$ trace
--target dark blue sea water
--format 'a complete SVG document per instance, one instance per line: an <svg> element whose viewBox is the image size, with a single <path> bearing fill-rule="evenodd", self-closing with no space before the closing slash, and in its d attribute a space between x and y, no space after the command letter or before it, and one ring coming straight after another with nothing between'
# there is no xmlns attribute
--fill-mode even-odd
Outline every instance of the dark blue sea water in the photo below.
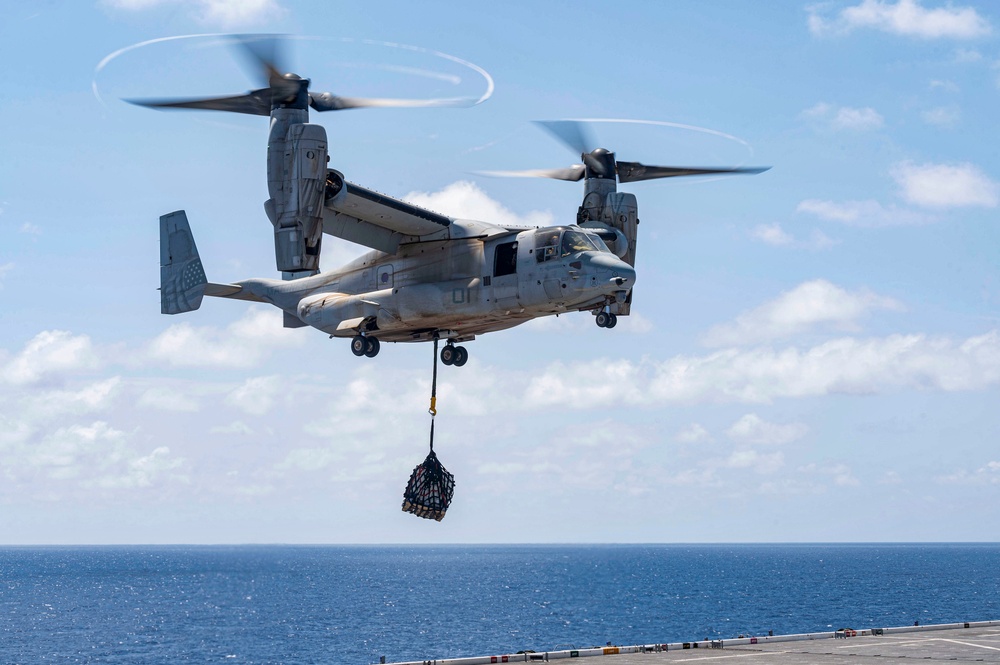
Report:
<svg viewBox="0 0 1000 665"><path fill-rule="evenodd" d="M462 656L600 645L683 641L746 634L813 632L848 626L857 628L1000 619L1000 545L752 545L462 546L26 547L0 548L0 663L75 662L365 663Z"/></svg>

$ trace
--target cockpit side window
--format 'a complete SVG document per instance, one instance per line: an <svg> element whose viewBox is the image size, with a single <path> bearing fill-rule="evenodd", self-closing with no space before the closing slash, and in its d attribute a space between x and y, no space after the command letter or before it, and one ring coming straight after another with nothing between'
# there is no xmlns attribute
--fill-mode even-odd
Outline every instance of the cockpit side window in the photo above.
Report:
<svg viewBox="0 0 1000 665"><path fill-rule="evenodd" d="M540 263L555 258L559 255L559 248L560 236L562 232L560 229L546 229L540 231L535 234L535 249L536 261Z"/></svg>

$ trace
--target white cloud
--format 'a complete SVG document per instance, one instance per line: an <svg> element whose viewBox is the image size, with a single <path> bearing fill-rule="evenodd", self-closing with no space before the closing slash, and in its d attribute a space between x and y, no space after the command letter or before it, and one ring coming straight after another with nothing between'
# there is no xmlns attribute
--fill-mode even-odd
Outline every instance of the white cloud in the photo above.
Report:
<svg viewBox="0 0 1000 665"><path fill-rule="evenodd" d="M89 425L74 425L57 429L31 448L28 457L28 465L45 468L49 477L56 479L65 479L76 478L93 467L87 461L100 459L105 464L114 463L121 455L121 449L125 439L124 433L109 426L106 422L97 421Z"/></svg>
<svg viewBox="0 0 1000 665"><path fill-rule="evenodd" d="M147 351L149 359L177 366L252 367L258 363L275 348L301 345L305 341L298 331L282 328L282 314L276 310L268 310L255 307L248 310L244 316L222 330L211 327L196 327L186 322L172 325L149 344Z"/></svg>
<svg viewBox="0 0 1000 665"><path fill-rule="evenodd" d="M103 421L96 421L88 425L76 424L58 428L31 445L23 444L17 454L4 460L9 478L34 487L37 474L58 483L70 481L82 488L121 489L148 487L167 477L171 471L183 465L185 460L172 457L168 448L160 446L145 456L135 451L129 446L127 433L116 429ZM51 486L47 495L57 497L66 495L56 486Z"/></svg>
<svg viewBox="0 0 1000 665"><path fill-rule="evenodd" d="M751 235L755 238L760 240L766 244L777 246L787 246L792 245L795 241L794 237L789 234L782 229L779 223L769 225L759 225L752 230Z"/></svg>
<svg viewBox="0 0 1000 665"><path fill-rule="evenodd" d="M947 475L936 477L937 482L947 484L955 484L964 486L975 485L1000 485L1000 461L991 461L973 471L965 470L961 470Z"/></svg>
<svg viewBox="0 0 1000 665"><path fill-rule="evenodd" d="M726 460L724 466L736 469L751 469L760 474L772 474L778 471L784 464L784 455L780 452L776 452L764 454L752 449L735 450Z"/></svg>
<svg viewBox="0 0 1000 665"><path fill-rule="evenodd" d="M95 367L97 363L97 356L92 347L90 339L87 335L74 335L66 330L42 331L26 344L25 348L4 366L0 370L0 376L8 382L18 385L31 384L53 374L69 372Z"/></svg>
<svg viewBox="0 0 1000 665"><path fill-rule="evenodd" d="M3 287L3 281L6 274L11 271L15 268L15 264L11 262L1 265L0 265L0 289L4 288Z"/></svg>
<svg viewBox="0 0 1000 665"><path fill-rule="evenodd" d="M195 19L203 23L228 28L253 25L281 18L287 12L277 0L102 0L106 6L127 11L142 11L169 5L177 6L187 11L192 11Z"/></svg>
<svg viewBox="0 0 1000 665"><path fill-rule="evenodd" d="M674 434L674 439L681 443L705 443L713 441L713 438L705 427L698 423L692 423Z"/></svg>
<svg viewBox="0 0 1000 665"><path fill-rule="evenodd" d="M955 50L953 61L956 63L961 64L975 63L983 60L983 56L978 50L974 49L959 48Z"/></svg>
<svg viewBox="0 0 1000 665"><path fill-rule="evenodd" d="M816 199L807 199L798 204L796 211L811 214L824 219L858 227L870 228L891 226L923 224L933 221L932 217L919 212L893 206L886 207L874 200L836 202Z"/></svg>
<svg viewBox="0 0 1000 665"><path fill-rule="evenodd" d="M726 349L704 356L676 356L655 366L651 376L635 390L646 401L659 402L736 401L766 403L780 397L804 397L835 394L872 394L897 390L936 390L949 391L980 390L1000 385L1000 331L994 330L983 335L956 342L946 338L933 338L920 334L861 339L851 337L836 339L805 349L793 347L777 350L772 348Z"/></svg>
<svg viewBox="0 0 1000 665"><path fill-rule="evenodd" d="M802 438L808 431L808 427L800 423L779 424L765 421L754 413L749 413L737 420L726 432L730 439L740 443L760 445L783 445Z"/></svg>
<svg viewBox="0 0 1000 665"><path fill-rule="evenodd" d="M960 89L958 85L952 81L946 80L933 80L928 84L931 90L940 89L949 92L958 92Z"/></svg>
<svg viewBox="0 0 1000 665"><path fill-rule="evenodd" d="M226 403L231 405L251 415L264 415L273 408L277 394L280 390L281 378L276 376L266 376L264 377L255 377L248 379L240 386L229 393L226 398Z"/></svg>
<svg viewBox="0 0 1000 665"><path fill-rule="evenodd" d="M225 426L215 426L210 429L210 433L245 435L252 435L255 431L243 422L237 420Z"/></svg>
<svg viewBox="0 0 1000 665"><path fill-rule="evenodd" d="M910 162L903 162L893 166L892 175L901 189L901 195L908 202L916 205L933 208L943 208L973 206L993 208L997 206L1000 199L1000 184L992 180L977 167L969 163L953 164L925 164L917 165Z"/></svg>
<svg viewBox="0 0 1000 665"><path fill-rule="evenodd" d="M809 8L808 26L812 34L819 36L831 34L846 34L858 29L873 29L893 34L929 39L944 38L967 39L985 36L992 32L991 24L972 7L955 7L950 4L939 8L926 8L917 0L900 0L894 3L883 0L863 0L860 4L844 8L834 18L826 18L820 14L828 5L815 5Z"/></svg>
<svg viewBox="0 0 1000 665"><path fill-rule="evenodd" d="M734 322L713 327L705 336L704 341L708 346L740 346L785 338L809 331L819 326L841 330L855 330L859 319L874 310L900 310L903 306L893 299L876 295L865 288L851 293L825 280L820 279L803 283L773 300L739 315Z"/></svg>
<svg viewBox="0 0 1000 665"><path fill-rule="evenodd" d="M588 408L600 405L608 406L644 400L639 385L639 368L628 361L593 360L589 362L564 365L558 362L549 366L545 372L531 379L526 390L525 398L527 403L540 406L573 404L580 408Z"/></svg>
<svg viewBox="0 0 1000 665"><path fill-rule="evenodd" d="M150 454L143 456L134 456L123 461L118 468L85 484L92 485L105 489L118 489L145 488L153 485L169 472L184 465L185 459L171 457L169 447L162 446L154 449Z"/></svg>
<svg viewBox="0 0 1000 665"><path fill-rule="evenodd" d="M871 107L856 108L848 107L837 107L825 102L821 102L803 112L803 116L828 123L832 128L840 130L852 130L861 131L881 128L884 124L884 117Z"/></svg>
<svg viewBox="0 0 1000 665"><path fill-rule="evenodd" d="M960 341L920 334L896 335L880 338L838 338L806 348L728 348L700 356L678 355L661 362L645 361L637 365L628 361L597 360L575 364L554 363L529 380L520 402L522 408L537 409L557 404L565 408L588 409L601 404L604 408L618 404L653 406L671 403L738 402L767 404L778 398L798 398L837 394L863 395L912 390L936 390L948 392L989 389L1000 385L1000 331L996 330ZM517 384L498 392L507 394L521 390Z"/></svg>
<svg viewBox="0 0 1000 665"><path fill-rule="evenodd" d="M122 382L120 377L116 376L89 384L78 390L57 390L43 391L26 397L24 408L26 415L36 418L50 416L62 413L78 413L100 411L109 408L120 390Z"/></svg>
<svg viewBox="0 0 1000 665"><path fill-rule="evenodd" d="M449 185L442 190L434 193L412 192L403 197L407 201L443 214L457 217L490 222L504 226L549 226L553 224L553 215L549 212L532 211L522 216L518 215L491 198L474 183L467 181L459 181Z"/></svg>
<svg viewBox="0 0 1000 665"><path fill-rule="evenodd" d="M948 127L954 126L959 121L961 114L960 110L957 106L953 106L938 107L921 112L921 117L925 123L937 126Z"/></svg>
<svg viewBox="0 0 1000 665"><path fill-rule="evenodd" d="M869 107L859 109L846 107L841 107L832 121L834 128L844 129L861 130L881 128L884 124L884 119L878 112Z"/></svg>
<svg viewBox="0 0 1000 665"><path fill-rule="evenodd" d="M144 407L167 411L184 412L195 412L199 410L199 403L192 396L165 386L156 386L145 391L139 398L137 404Z"/></svg>
<svg viewBox="0 0 1000 665"><path fill-rule="evenodd" d="M778 222L770 225L757 225L750 233L751 237L772 246L779 247L813 249L824 249L839 243L817 229L813 230L808 239L800 240L785 231Z"/></svg>

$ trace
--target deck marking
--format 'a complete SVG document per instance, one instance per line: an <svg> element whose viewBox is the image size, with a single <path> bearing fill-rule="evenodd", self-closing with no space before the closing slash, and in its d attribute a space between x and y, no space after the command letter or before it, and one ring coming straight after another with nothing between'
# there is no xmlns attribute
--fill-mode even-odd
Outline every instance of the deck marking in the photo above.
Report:
<svg viewBox="0 0 1000 665"><path fill-rule="evenodd" d="M752 653L717 656L703 656L683 658L683 662L687 662L707 660L720 659L739 658L759 656L764 656L774 654L781 654L788 653L785 651L762 651Z"/></svg>
<svg viewBox="0 0 1000 665"><path fill-rule="evenodd" d="M944 638L938 638L937 637L938 641L948 642L961 645L980 648L992 650L1000 651L1000 648L986 645L971 643L952 639Z"/></svg>

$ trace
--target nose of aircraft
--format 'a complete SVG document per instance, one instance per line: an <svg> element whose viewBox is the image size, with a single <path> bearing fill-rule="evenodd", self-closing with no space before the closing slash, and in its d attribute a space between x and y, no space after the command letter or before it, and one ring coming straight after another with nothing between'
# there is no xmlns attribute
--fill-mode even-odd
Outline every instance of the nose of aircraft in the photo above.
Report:
<svg viewBox="0 0 1000 665"><path fill-rule="evenodd" d="M636 275L634 268L619 258L609 253L603 252L591 257L590 265L597 275L597 283L604 287L613 286L614 290L629 289L633 286Z"/></svg>

